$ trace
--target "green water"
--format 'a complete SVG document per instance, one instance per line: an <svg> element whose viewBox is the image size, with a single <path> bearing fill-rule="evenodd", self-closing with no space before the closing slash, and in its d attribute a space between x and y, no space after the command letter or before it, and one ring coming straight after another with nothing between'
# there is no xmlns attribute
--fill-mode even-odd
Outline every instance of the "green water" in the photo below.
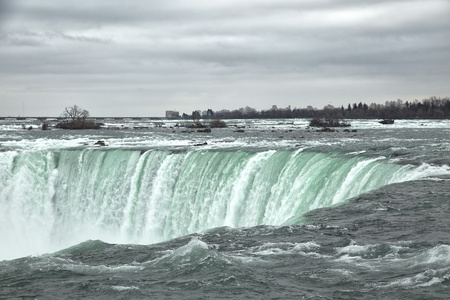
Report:
<svg viewBox="0 0 450 300"><path fill-rule="evenodd" d="M17 235L26 237L26 244L43 245L42 249L33 245L39 251L51 245L59 246L70 245L90 239L128 243L154 243L221 226L242 227L261 225L280 225L295 224L301 221L303 214L316 208L332 206L360 194L390 183L419 178L424 174L414 172L412 167L386 163L380 158L345 155L341 153L324 153L296 150L272 150L259 152L206 150L173 152L169 151L107 150L75 150L21 152L10 158L13 162L3 165L4 171L1 184L6 187L1 191L3 235L8 237L8 242L20 249L25 244L15 239ZM20 219L28 222L14 225Z"/></svg>

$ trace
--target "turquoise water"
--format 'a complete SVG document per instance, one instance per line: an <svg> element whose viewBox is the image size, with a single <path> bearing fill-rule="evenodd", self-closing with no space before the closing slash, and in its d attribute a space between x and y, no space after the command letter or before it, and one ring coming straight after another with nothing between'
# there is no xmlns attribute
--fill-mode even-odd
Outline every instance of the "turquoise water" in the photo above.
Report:
<svg viewBox="0 0 450 300"><path fill-rule="evenodd" d="M420 171L413 166L387 163L381 157L373 158L298 150L269 150L260 152L207 150L183 151L173 152L156 150L140 151L139 150L99 149L44 151L29 151L12 155L5 151L1 198L1 214L2 224L0 235L10 245L0 251L3 255L14 254L28 255L46 251L54 251L63 246L69 246L92 238L115 243L134 243L145 244L158 242L222 226L243 227L262 225L288 225L297 224L305 213L314 209L336 205L358 195L391 183L417 179L428 175L427 170ZM25 224L16 224L22 219ZM438 171L427 168L432 173Z"/></svg>

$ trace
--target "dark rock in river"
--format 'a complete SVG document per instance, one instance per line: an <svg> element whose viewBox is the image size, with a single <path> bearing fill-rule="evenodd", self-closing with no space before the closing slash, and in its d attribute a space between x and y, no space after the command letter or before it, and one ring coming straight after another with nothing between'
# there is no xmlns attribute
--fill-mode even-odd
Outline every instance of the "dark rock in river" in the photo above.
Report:
<svg viewBox="0 0 450 300"><path fill-rule="evenodd" d="M105 142L102 140L97 141L94 145L105 146L106 146Z"/></svg>

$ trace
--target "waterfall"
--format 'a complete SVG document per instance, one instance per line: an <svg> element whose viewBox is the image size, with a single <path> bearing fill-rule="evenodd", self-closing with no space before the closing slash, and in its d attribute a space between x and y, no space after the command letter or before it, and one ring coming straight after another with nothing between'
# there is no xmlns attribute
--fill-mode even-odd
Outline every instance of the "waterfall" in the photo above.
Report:
<svg viewBox="0 0 450 300"><path fill-rule="evenodd" d="M438 169L391 164L380 158L344 155L337 153L324 153L295 150L271 150L263 152L211 150L196 150L181 152L154 150L143 151L123 150L84 149L80 150L37 151L19 152L10 151L0 153L0 239L5 247L0 248L0 259L50 251L91 239L97 239L118 243L153 243L220 226L240 227L262 225L283 225L297 222L303 214L313 209L335 205L360 194L391 183L417 179L438 173Z"/></svg>

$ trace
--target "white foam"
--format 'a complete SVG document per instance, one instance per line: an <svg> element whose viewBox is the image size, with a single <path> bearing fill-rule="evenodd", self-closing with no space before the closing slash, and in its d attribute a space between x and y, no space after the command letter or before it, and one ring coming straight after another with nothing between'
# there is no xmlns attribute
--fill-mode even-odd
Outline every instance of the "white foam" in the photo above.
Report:
<svg viewBox="0 0 450 300"><path fill-rule="evenodd" d="M65 265L63 268L74 272L78 272L84 274L92 274L115 273L124 273L129 272L133 273L135 272L144 270L146 268L143 266L125 265L111 266L103 265L99 265L93 266L95 265L75 264L71 264L69 265Z"/></svg>
<svg viewBox="0 0 450 300"><path fill-rule="evenodd" d="M135 286L111 286L112 288L113 289L117 291L123 291L134 290L138 290L139 288Z"/></svg>
<svg viewBox="0 0 450 300"><path fill-rule="evenodd" d="M437 264L441 266L450 266L450 245L440 245L431 249L416 256L410 260L411 264L410 266L419 266L424 265Z"/></svg>
<svg viewBox="0 0 450 300"><path fill-rule="evenodd" d="M439 284L449 279L450 275L448 275L449 269L441 269L437 270L427 270L413 276L395 280L385 285L380 285L380 287L409 287L414 288L429 287L434 285Z"/></svg>
<svg viewBox="0 0 450 300"><path fill-rule="evenodd" d="M320 245L312 241L308 242L302 243L291 243L287 242L277 243L265 243L262 245L252 249L252 252L255 254L264 256L271 255L279 255L298 254L308 256L321 256L316 252L320 249Z"/></svg>

